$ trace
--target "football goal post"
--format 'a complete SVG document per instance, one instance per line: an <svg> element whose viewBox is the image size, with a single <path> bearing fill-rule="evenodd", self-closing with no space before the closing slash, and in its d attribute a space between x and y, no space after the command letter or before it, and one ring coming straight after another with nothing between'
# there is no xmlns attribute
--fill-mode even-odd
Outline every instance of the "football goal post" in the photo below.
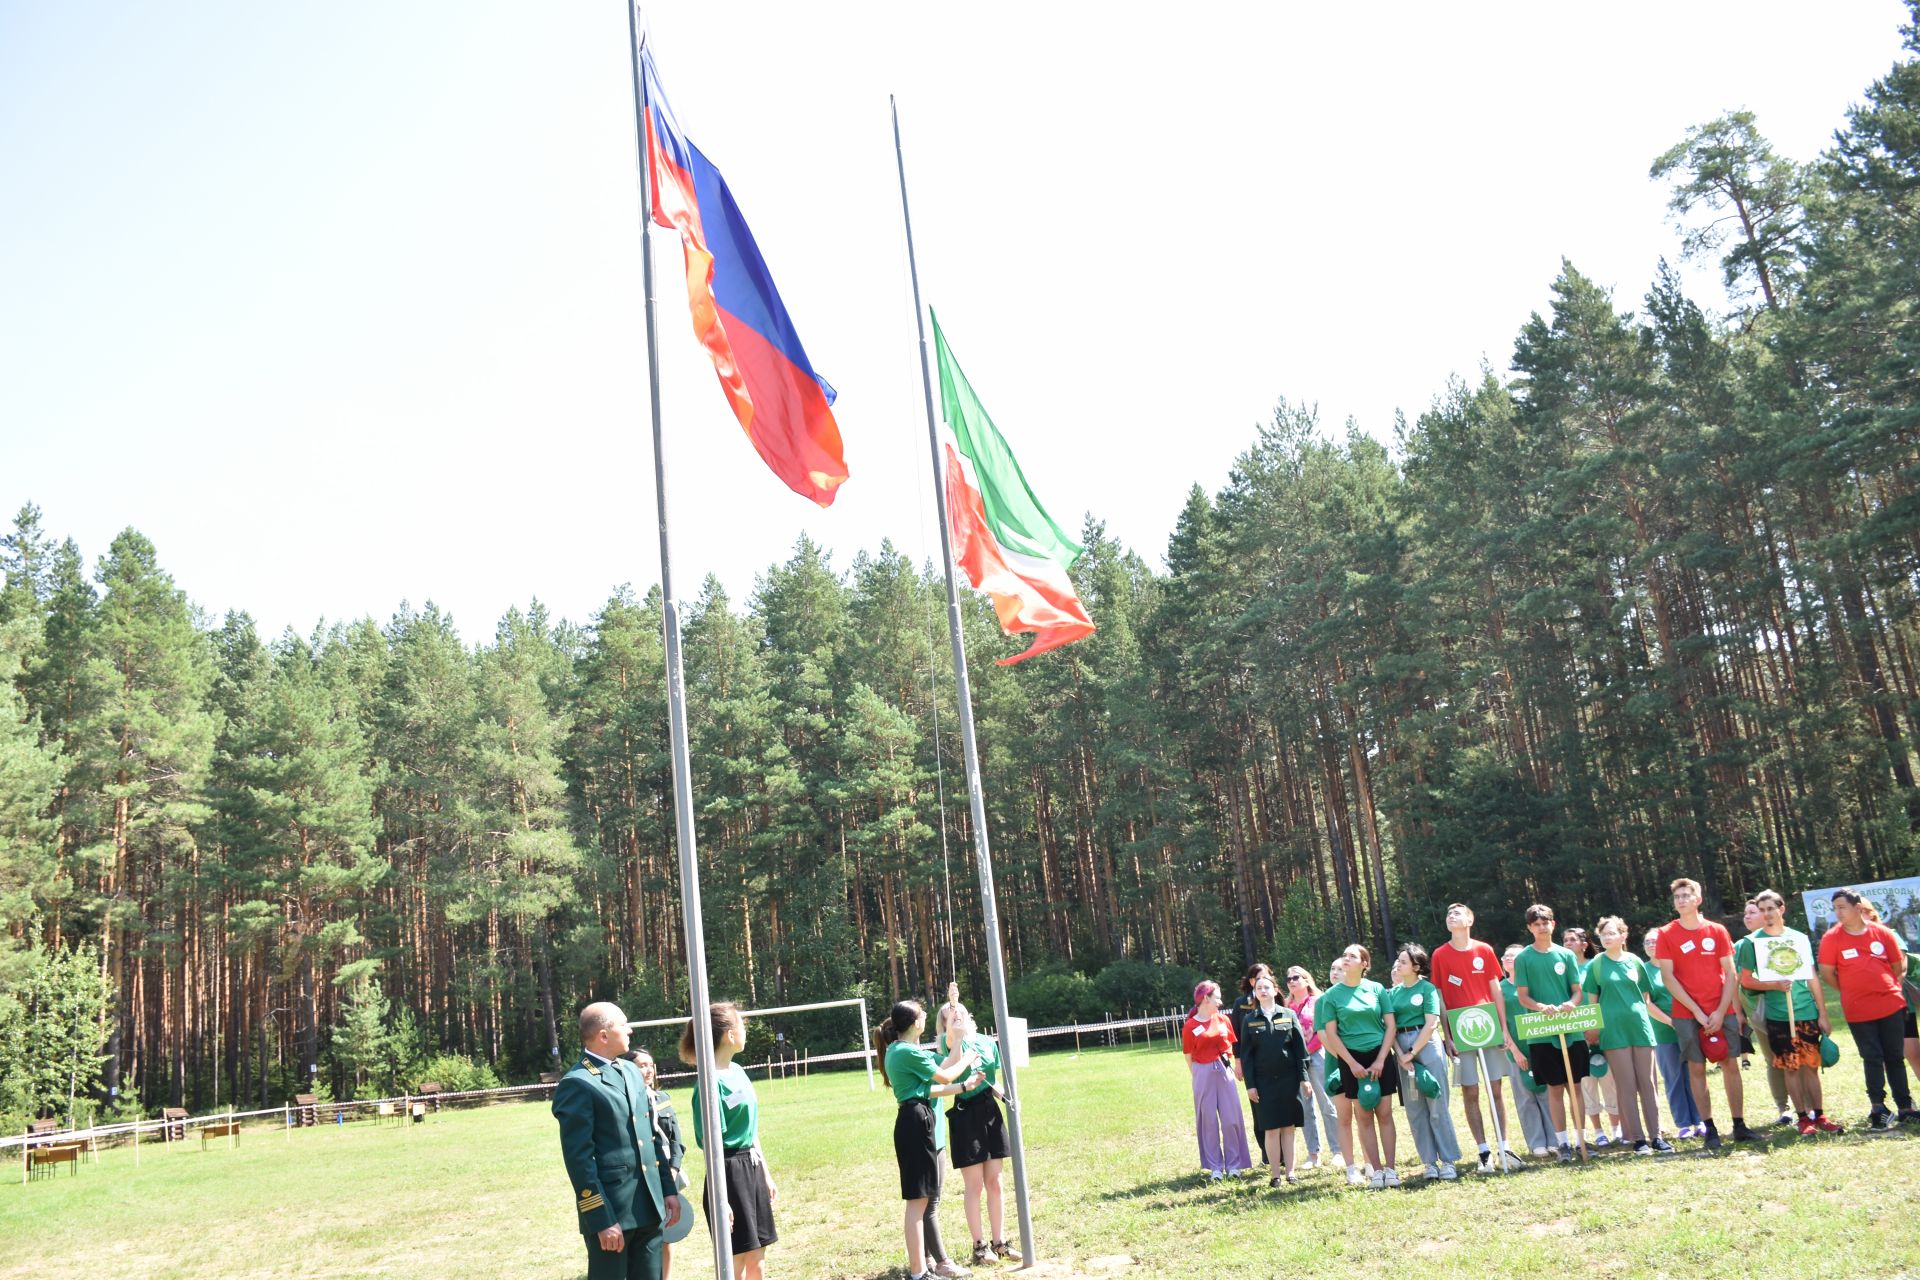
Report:
<svg viewBox="0 0 1920 1280"><path fill-rule="evenodd" d="M749 1019L774 1015L838 1008L858 1007L861 1033L858 1054L864 1065L870 1090L875 1089L874 1064L866 1002L862 997L813 1003L743 1010L742 1016ZM691 1020L686 1015L631 1022L627 1025L631 1031L651 1027L679 1026ZM855 1055L829 1055L815 1060L820 1061L833 1057L849 1057Z"/></svg>

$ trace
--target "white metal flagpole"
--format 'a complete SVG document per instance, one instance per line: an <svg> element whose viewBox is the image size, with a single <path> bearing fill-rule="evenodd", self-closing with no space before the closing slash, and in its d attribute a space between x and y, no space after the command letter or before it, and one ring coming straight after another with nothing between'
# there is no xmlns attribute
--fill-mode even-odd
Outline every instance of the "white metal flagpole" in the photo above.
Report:
<svg viewBox="0 0 1920 1280"><path fill-rule="evenodd" d="M947 596L949 628L957 688L957 708L962 737L995 1024L1003 1044L1001 1068L1006 1103L1016 1206L1024 1266L1036 1262L1014 1056L1006 1047L1010 1018L987 826L953 558L938 432L928 360L924 316L915 263L897 108L890 96L911 280L919 342L919 353Z"/></svg>
<svg viewBox="0 0 1920 1280"><path fill-rule="evenodd" d="M641 72L642 22L637 3L628 6L640 181L644 306L660 555L660 573L676 830L697 1074L696 1103L701 1117L715 1274L718 1280L733 1280L721 1126L715 1084L715 1065L693 814L686 705L679 619L673 593L662 428L656 313L650 239L651 211L647 148L647 109ZM683 1197L680 1212L693 1212L693 1206Z"/></svg>

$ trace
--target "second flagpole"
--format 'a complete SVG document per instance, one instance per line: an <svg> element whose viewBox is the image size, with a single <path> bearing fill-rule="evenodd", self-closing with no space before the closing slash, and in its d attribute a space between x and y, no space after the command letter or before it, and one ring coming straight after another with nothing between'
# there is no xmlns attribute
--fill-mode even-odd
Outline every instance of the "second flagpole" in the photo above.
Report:
<svg viewBox="0 0 1920 1280"><path fill-rule="evenodd" d="M640 169L644 304L660 553L660 573L675 815L696 1069L696 1103L702 1123L710 1227L716 1280L734 1280L723 1143L718 1105L709 992L693 813L685 690L679 621L672 585L650 231L652 212L648 170L647 111L640 62L641 20L637 3L628 3ZM681 1197L681 1213L695 1212L689 1197Z"/></svg>
<svg viewBox="0 0 1920 1280"><path fill-rule="evenodd" d="M928 358L924 311L917 276L897 105L889 95L919 347L919 357L947 597L949 629L957 689L958 718L961 729L995 1024L1002 1041L1001 1063L1007 1109L1016 1208L1024 1267L1036 1263L1014 1056L1008 1041L1011 1020L981 777L952 548L939 438Z"/></svg>

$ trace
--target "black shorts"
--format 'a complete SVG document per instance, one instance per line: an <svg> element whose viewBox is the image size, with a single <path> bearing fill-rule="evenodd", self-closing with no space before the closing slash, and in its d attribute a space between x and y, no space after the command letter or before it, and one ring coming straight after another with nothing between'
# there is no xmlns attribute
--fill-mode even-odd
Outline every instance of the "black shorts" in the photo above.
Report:
<svg viewBox="0 0 1920 1280"><path fill-rule="evenodd" d="M1903 1026L1903 1036L1907 1039L1920 1038L1920 1028L1916 1024L1916 1013L1910 1008L1905 1014Z"/></svg>
<svg viewBox="0 0 1920 1280"><path fill-rule="evenodd" d="M1399 1092L1400 1082L1395 1054L1388 1053L1378 1078L1383 1099L1389 1100ZM1350 1070L1346 1063L1335 1058L1329 1058L1329 1067L1337 1060L1341 1074L1339 1095L1357 1101L1360 1078L1359 1074ZM1349 1050L1355 1059L1364 1066L1369 1065L1379 1051L1377 1047L1371 1050L1361 1051Z"/></svg>
<svg viewBox="0 0 1920 1280"><path fill-rule="evenodd" d="M981 1164L989 1160L1004 1160L1009 1157L1010 1148L1004 1116L999 1101L991 1091L986 1091L969 1100L956 1099L948 1112L949 1152L953 1168L963 1168Z"/></svg>
<svg viewBox="0 0 1920 1280"><path fill-rule="evenodd" d="M725 1176L728 1206L732 1214L731 1253L738 1256L765 1247L777 1241L769 1183L765 1166L756 1147L725 1150ZM712 1201L709 1193L705 1197L707 1216L712 1219Z"/></svg>
<svg viewBox="0 0 1920 1280"><path fill-rule="evenodd" d="M1589 1078L1589 1047L1583 1036L1574 1035L1566 1038L1566 1055L1564 1061L1559 1040L1532 1042L1528 1047L1529 1066L1536 1082L1543 1085L1565 1085ZM1566 1070L1570 1064L1572 1077L1570 1082Z"/></svg>
<svg viewBox="0 0 1920 1280"><path fill-rule="evenodd" d="M940 1185L940 1154L935 1148L935 1115L931 1104L926 1099L911 1099L898 1106L893 1138L903 1201L929 1198L938 1194Z"/></svg>

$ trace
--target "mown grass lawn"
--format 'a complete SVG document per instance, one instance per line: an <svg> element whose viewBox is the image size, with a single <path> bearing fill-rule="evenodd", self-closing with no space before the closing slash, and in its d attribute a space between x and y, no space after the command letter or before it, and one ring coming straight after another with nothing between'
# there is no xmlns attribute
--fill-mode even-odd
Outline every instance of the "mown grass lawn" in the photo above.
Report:
<svg viewBox="0 0 1920 1280"><path fill-rule="evenodd" d="M1588 1168L1551 1167L1384 1192L1348 1191L1330 1170L1308 1175L1297 1189L1270 1192L1262 1177L1209 1186L1198 1174L1185 1067L1178 1054L1160 1045L1040 1056L1022 1079L1037 1231L1047 1275L1492 1277L1518 1274L1623 1277L1781 1276L1920 1277L1920 1134L1776 1140L1749 1151L1654 1160L1605 1153ZM235 1150L144 1146L137 1170L129 1150L108 1151L77 1175L20 1185L18 1164L1 1164L0 1277L431 1277L573 1280L585 1271L551 1117L541 1102L443 1114L423 1125L248 1132ZM894 1105L851 1073L762 1085L763 1143L782 1190L771 1275L876 1278L903 1274L890 1137ZM1831 1110L1857 1128L1867 1106L1852 1053L1828 1077ZM680 1277L712 1273L699 1231L673 1257ZM956 1250L967 1240L956 1175L942 1228ZM1418 1174L1410 1140L1401 1133L1401 1176ZM1759 1070L1749 1073L1749 1096L1767 1097Z"/></svg>

